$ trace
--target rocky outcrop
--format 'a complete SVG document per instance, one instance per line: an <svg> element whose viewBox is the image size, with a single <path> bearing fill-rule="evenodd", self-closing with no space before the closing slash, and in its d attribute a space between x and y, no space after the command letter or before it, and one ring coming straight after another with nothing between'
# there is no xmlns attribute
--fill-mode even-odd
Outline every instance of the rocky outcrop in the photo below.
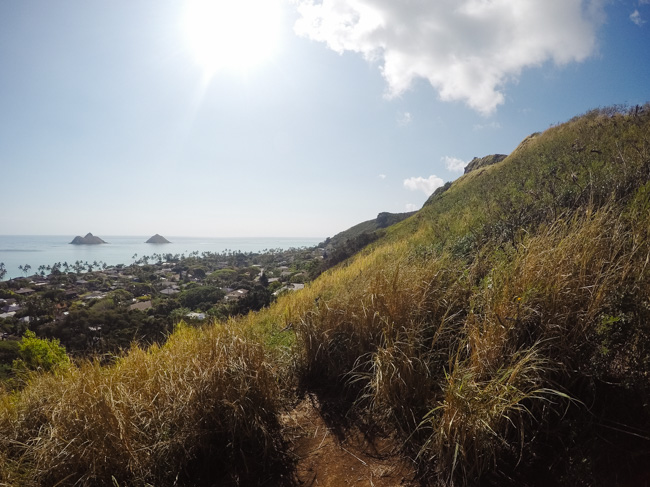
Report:
<svg viewBox="0 0 650 487"><path fill-rule="evenodd" d="M88 233L85 237L77 236L70 242L70 244L79 245L91 245L103 244L108 243L100 238L95 236L91 233Z"/></svg>
<svg viewBox="0 0 650 487"><path fill-rule="evenodd" d="M501 161L507 157L507 155L499 154L494 154L496 155L491 155L480 158L474 157L467 165L464 170L465 175L466 174L477 169L495 164Z"/></svg>
<svg viewBox="0 0 650 487"><path fill-rule="evenodd" d="M155 234L155 235L148 239L145 243L152 243L157 244L168 243L172 243L164 237L158 234Z"/></svg>

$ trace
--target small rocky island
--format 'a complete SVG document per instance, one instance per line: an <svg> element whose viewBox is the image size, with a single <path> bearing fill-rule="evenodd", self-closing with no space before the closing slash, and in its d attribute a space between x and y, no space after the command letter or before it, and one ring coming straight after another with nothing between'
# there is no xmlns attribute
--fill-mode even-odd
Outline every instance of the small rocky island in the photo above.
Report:
<svg viewBox="0 0 650 487"><path fill-rule="evenodd" d="M163 244L164 243L172 243L164 237L158 234L155 234L155 235L148 239L145 243Z"/></svg>
<svg viewBox="0 0 650 487"><path fill-rule="evenodd" d="M100 238L95 236L91 233L88 233L85 237L77 236L70 242L70 244L79 245L93 245L103 244L108 243Z"/></svg>

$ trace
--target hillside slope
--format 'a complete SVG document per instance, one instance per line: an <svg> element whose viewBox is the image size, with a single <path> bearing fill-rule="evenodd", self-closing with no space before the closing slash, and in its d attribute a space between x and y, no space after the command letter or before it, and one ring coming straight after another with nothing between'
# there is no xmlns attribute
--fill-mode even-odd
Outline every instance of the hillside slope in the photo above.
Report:
<svg viewBox="0 0 650 487"><path fill-rule="evenodd" d="M305 309L295 318L302 363L301 376L306 385L339 383L341 393L351 394L357 407L390 430L401 431L407 454L412 455L424 477L455 485L518 483L612 485L636 474L647 475L650 446L649 383L650 367L649 238L650 224L650 107L628 111L613 109L596 110L526 139L515 151L501 162L470 172L436 195L413 217L388 229L386 236L341 267L323 276L303 296Z"/></svg>
<svg viewBox="0 0 650 487"><path fill-rule="evenodd" d="M377 218L360 223L344 231L337 234L326 241L326 244L334 247L338 247L348 241L351 241L357 238L364 233L373 233L380 229L386 228L397 223L415 214L417 212L397 213L382 212L378 214Z"/></svg>
<svg viewBox="0 0 650 487"><path fill-rule="evenodd" d="M437 193L415 215L386 229L384 235L298 292L279 299L272 307L241 319L201 329L181 327L164 346L145 351L136 349L106 368L87 363L48 375L26 377L22 391L2 396L0 403L0 481L14 485L91 485L117 483L121 485L299 485L278 417L291 411L295 391L337 399L338 422L328 413L327 422L342 436L351 422L376 436L399 439L402 456L415 466L423 484L439 485L643 485L650 473L650 105L630 110L598 109L526 139L514 152L500 162L471 171Z"/></svg>

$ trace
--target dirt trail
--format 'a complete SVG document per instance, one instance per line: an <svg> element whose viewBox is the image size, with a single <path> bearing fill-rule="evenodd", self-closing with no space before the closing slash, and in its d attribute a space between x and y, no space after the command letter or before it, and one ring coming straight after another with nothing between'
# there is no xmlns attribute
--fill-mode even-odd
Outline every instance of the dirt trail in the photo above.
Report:
<svg viewBox="0 0 650 487"><path fill-rule="evenodd" d="M339 425L321 404L315 395L309 394L289 413L282 418L285 428L292 446L292 454L297 458L296 477L298 485L310 487L335 487L348 486L393 487L397 486L412 487L417 485L413 480L414 474L411 464L396 453L396 442L388 438L377 438L370 440L357 427L345 428Z"/></svg>

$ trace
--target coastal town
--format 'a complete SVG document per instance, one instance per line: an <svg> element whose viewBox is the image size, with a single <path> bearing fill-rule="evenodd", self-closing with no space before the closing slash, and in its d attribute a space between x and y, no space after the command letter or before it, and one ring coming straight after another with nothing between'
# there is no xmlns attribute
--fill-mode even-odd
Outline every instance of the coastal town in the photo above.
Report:
<svg viewBox="0 0 650 487"><path fill-rule="evenodd" d="M221 253L193 252L188 255L156 253L150 256L134 257L134 263L109 266L102 262L56 263L50 266L41 266L32 274L30 265L22 266L25 276L0 282L0 379L10 375L12 361L16 358L18 343L28 329L41 338L57 339L71 356L86 357L117 353L136 343L144 345L163 342L180 320L197 326L207 321L248 313L269 305L279 294L297 291L318 274L326 252L322 247L281 250L277 249L258 253L227 252Z"/></svg>

